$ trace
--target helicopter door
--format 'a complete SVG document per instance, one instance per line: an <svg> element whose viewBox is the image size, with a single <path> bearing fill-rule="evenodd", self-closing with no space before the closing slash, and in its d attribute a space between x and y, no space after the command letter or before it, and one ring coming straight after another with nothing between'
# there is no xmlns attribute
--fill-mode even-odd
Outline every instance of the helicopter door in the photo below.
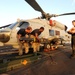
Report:
<svg viewBox="0 0 75 75"><path fill-rule="evenodd" d="M25 28L29 26L29 24L30 23L26 22L22 21L24 22L20 22L18 26L12 30L11 37L11 38L10 42L13 43L17 43L17 40L16 35L18 30L22 28Z"/></svg>

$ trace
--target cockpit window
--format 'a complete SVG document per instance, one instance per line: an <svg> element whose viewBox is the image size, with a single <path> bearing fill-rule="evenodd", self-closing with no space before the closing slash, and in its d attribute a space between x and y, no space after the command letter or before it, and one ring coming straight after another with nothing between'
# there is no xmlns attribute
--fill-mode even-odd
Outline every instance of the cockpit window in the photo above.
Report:
<svg viewBox="0 0 75 75"><path fill-rule="evenodd" d="M29 24L28 22L20 22L19 28L21 29L22 28L26 28L30 25Z"/></svg>
<svg viewBox="0 0 75 75"><path fill-rule="evenodd" d="M18 22L16 22L14 23L9 26L8 27L8 28L13 29L14 27Z"/></svg>

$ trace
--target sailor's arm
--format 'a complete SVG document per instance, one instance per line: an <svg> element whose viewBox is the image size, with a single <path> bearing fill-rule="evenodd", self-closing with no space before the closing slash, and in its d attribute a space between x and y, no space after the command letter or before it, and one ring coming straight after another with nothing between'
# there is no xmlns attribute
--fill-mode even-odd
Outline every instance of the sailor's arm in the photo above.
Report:
<svg viewBox="0 0 75 75"><path fill-rule="evenodd" d="M66 31L70 34L74 34L75 32L75 27L72 28L68 31Z"/></svg>

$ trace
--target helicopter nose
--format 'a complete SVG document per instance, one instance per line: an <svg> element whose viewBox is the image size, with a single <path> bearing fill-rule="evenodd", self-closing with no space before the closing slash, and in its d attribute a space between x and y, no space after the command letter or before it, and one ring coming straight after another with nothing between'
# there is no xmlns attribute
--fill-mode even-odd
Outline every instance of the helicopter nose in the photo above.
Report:
<svg viewBox="0 0 75 75"><path fill-rule="evenodd" d="M10 36L7 34L0 34L0 42L5 43L9 41L10 40Z"/></svg>

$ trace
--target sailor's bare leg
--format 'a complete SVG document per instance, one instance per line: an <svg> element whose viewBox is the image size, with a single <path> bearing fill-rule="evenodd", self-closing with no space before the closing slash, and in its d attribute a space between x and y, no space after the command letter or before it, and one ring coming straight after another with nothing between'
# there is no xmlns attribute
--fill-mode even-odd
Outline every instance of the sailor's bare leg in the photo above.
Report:
<svg viewBox="0 0 75 75"><path fill-rule="evenodd" d="M37 55L37 47L36 43L33 43L32 46L34 55Z"/></svg>
<svg viewBox="0 0 75 75"><path fill-rule="evenodd" d="M40 51L40 43L36 43L37 51Z"/></svg>
<svg viewBox="0 0 75 75"><path fill-rule="evenodd" d="M19 55L22 55L23 53L22 43L21 45L20 43L19 48Z"/></svg>
<svg viewBox="0 0 75 75"><path fill-rule="evenodd" d="M19 40L18 42L19 48L19 55L22 55L23 53L23 42L22 44Z"/></svg>
<svg viewBox="0 0 75 75"><path fill-rule="evenodd" d="M22 55L23 53L23 42L19 40L19 39L18 35L16 35L18 46L19 44L19 55Z"/></svg>
<svg viewBox="0 0 75 75"><path fill-rule="evenodd" d="M32 44L33 52L37 52L37 50L36 43L34 41Z"/></svg>
<svg viewBox="0 0 75 75"><path fill-rule="evenodd" d="M29 44L28 43L24 43L25 53L28 53L29 51Z"/></svg>

